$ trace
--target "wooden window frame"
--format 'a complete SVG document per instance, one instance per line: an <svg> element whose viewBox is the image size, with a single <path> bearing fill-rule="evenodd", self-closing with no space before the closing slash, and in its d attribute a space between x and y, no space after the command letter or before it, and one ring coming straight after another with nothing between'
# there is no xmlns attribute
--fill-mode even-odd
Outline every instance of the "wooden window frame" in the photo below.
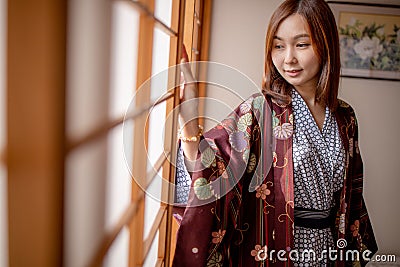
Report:
<svg viewBox="0 0 400 267"><path fill-rule="evenodd" d="M172 0L171 28L154 16L154 0L131 1L127 0L113 0L116 1L126 1L134 8L140 11L139 47L137 52L141 55L139 58L136 89L140 87L145 81L151 77L152 64L153 28L157 27L170 36L170 54L169 66L179 64L183 43L189 51L190 60L197 61L206 61L208 57L211 11L212 2L208 0ZM136 241L143 239L145 199L145 194L140 185L146 184L148 187L152 180L146 182L147 178L155 175L154 170L150 173L146 171L147 162L144 157L134 157L133 160L136 166L132 172L136 182L132 184L132 202L121 217L119 221L110 232L105 235L102 243L91 263L90 266L99 266L118 235L124 227L129 226L130 233L129 266L141 266L145 260L156 233L159 232L158 257L156 266L170 266L174 250L176 225L173 221L172 214L172 206L168 204L161 204L147 239L142 243ZM142 98L137 100L137 108L133 114L128 114L129 119L135 119L134 150L134 155L146 150L148 145L148 126L146 122L146 113L151 107L164 101L167 105L167 113L172 111L179 103L179 90L175 90L166 94L162 99L155 102L150 102L150 94L140 94ZM164 158L160 157L156 164L156 171L163 167L163 177L167 177L174 184L175 174L175 169L170 159L176 158L176 135L178 126L177 113L175 112L173 121L165 126L165 148L168 155ZM72 148L97 138L104 134L110 129L121 123L124 118L120 119L110 123L85 137L72 143ZM164 186L162 190L162 198L170 204L173 197L172 189ZM205 96L205 83L200 83L199 88L199 96ZM145 143L141 134L145 128ZM198 36L193 38L196 26ZM204 108L200 105L200 114ZM191 16L186 16L191 13L197 15ZM189 36L185 40L184 36ZM179 79L178 75L175 79Z"/></svg>

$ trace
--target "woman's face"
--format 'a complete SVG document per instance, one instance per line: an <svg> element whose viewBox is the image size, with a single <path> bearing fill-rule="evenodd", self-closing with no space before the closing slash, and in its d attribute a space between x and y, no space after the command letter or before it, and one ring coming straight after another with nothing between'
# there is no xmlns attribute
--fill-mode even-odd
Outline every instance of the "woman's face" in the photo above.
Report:
<svg viewBox="0 0 400 267"><path fill-rule="evenodd" d="M274 37L272 49L272 60L274 65L284 79L298 90L307 89L315 90L319 77L320 67L320 63L311 43L311 38L308 25L301 15L297 14L293 14L281 22Z"/></svg>

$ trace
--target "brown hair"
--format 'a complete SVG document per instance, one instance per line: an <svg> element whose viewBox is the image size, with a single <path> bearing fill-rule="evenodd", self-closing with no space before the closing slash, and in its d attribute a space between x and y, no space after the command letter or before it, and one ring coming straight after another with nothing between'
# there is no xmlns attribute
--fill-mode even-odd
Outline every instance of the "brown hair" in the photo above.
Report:
<svg viewBox="0 0 400 267"><path fill-rule="evenodd" d="M321 66L321 70L316 92L316 101L324 103L328 106L330 110L335 111L337 104L337 99L340 71L340 57L338 33L334 16L327 3L323 0L285 0L276 10L271 17L266 36L265 63L264 76L262 85L263 91L266 95L270 95L275 101L281 104L289 104L291 100L290 94L292 86L281 76L273 64L271 54L273 46L273 40L280 23L288 17L296 13L302 16L308 22L313 48L319 59Z"/></svg>

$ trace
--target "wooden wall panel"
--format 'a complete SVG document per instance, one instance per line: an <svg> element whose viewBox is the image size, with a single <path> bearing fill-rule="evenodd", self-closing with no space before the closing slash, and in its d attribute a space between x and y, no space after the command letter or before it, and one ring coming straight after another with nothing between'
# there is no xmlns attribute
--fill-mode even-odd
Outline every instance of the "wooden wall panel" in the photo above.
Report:
<svg viewBox="0 0 400 267"><path fill-rule="evenodd" d="M9 263L11 267L18 266L62 266L62 244L63 240L62 221L63 216L64 112L66 49L66 0L47 0L27 1L8 1L7 72L7 133L8 189Z"/></svg>

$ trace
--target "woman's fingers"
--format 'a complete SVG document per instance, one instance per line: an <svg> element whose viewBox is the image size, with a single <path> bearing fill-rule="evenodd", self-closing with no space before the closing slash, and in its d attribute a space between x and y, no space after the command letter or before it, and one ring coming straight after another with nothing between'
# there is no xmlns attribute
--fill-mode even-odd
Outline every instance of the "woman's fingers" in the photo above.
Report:
<svg viewBox="0 0 400 267"><path fill-rule="evenodd" d="M182 44L182 56L181 54L182 59L183 59L187 62L189 62L189 59L188 54L186 48L184 44Z"/></svg>
<svg viewBox="0 0 400 267"><path fill-rule="evenodd" d="M191 70L191 68L190 64L188 60L188 55L185 47L183 44L182 49L182 55L180 67L181 74L180 81L181 86L180 87L180 97L182 101L198 97L197 96L197 87L195 83L196 81Z"/></svg>
<svg viewBox="0 0 400 267"><path fill-rule="evenodd" d="M185 81L184 76L182 70L180 73L180 99L183 100L184 96Z"/></svg>
<svg viewBox="0 0 400 267"><path fill-rule="evenodd" d="M184 45L182 45L181 71L183 72L185 82L188 83L194 82L195 80L191 71L190 65L189 62L189 58L187 52L187 51Z"/></svg>
<svg viewBox="0 0 400 267"><path fill-rule="evenodd" d="M179 65L181 74L180 81L180 96L181 100L180 109L180 116L184 123L180 126L182 126L187 122L198 116L198 98L197 100L198 94L196 80L191 70L191 65L188 60L188 55L184 46L182 48L182 53L181 64Z"/></svg>

